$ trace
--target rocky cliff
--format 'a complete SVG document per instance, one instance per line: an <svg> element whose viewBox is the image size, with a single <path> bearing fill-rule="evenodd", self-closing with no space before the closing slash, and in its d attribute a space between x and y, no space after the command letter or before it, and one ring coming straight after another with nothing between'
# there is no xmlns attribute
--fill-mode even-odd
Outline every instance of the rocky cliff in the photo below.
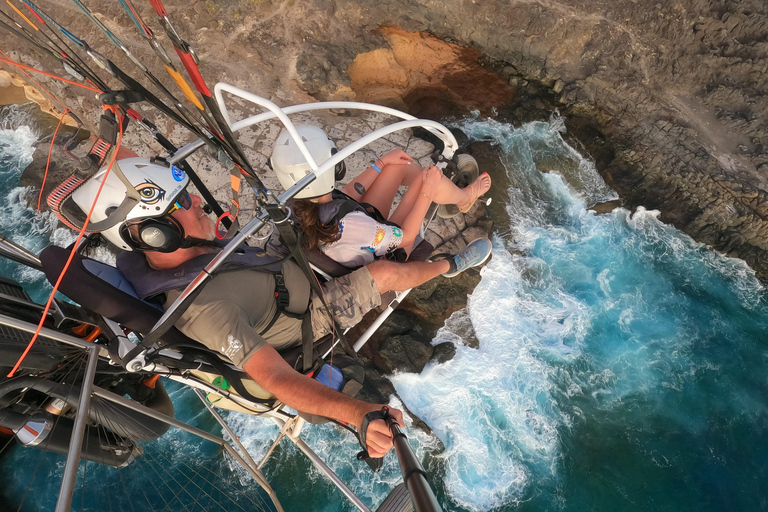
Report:
<svg viewBox="0 0 768 512"><path fill-rule="evenodd" d="M284 104L322 99L357 99L399 106L422 116L462 115L472 109L514 122L545 116L556 107L567 116L571 132L597 160L600 171L630 207L640 205L661 210L663 219L722 252L745 259L762 277L768 277L766 184L768 167L766 120L766 72L768 68L768 4L760 0L684 0L671 4L645 0L564 0L560 1L474 0L354 0L261 1L257 0L194 1L165 0L171 20L200 54L202 73L211 81L224 80ZM164 72L116 1L92 0L87 3L160 78ZM130 72L136 71L71 3L49 0L39 2L72 31L84 37ZM0 40L15 58L48 69L62 69L51 59L3 31ZM95 104L94 99L45 80L75 111ZM148 4L135 2L144 18L161 33Z"/></svg>

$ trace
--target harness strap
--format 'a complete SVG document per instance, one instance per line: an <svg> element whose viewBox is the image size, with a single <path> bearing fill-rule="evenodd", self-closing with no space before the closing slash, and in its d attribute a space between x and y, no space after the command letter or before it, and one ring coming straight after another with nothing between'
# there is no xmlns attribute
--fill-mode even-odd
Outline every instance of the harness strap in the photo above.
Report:
<svg viewBox="0 0 768 512"><path fill-rule="evenodd" d="M286 309L289 305L290 301L289 291L285 285L285 279L282 273L277 273L272 276L274 276L275 284L275 295L277 307L281 311Z"/></svg>
<svg viewBox="0 0 768 512"><path fill-rule="evenodd" d="M290 301L289 291L285 285L285 279L282 273L278 272L273 274L275 281L275 290L274 294L276 299L276 310L270 321L258 334L262 337L275 323L280 316L283 315L293 318L303 319L307 316L306 312L301 314L293 313L286 310L288 308Z"/></svg>
<svg viewBox="0 0 768 512"><path fill-rule="evenodd" d="M302 360L303 372L306 373L315 365L314 355L314 345L313 334L311 324L311 314L306 314L302 321Z"/></svg>
<svg viewBox="0 0 768 512"><path fill-rule="evenodd" d="M333 220L337 222L349 213L355 211L362 211L370 217L380 223L391 226L401 228L398 224L390 221L373 205L368 203L362 203L357 201L342 191L338 190L334 190L333 193L334 199L339 199L344 200Z"/></svg>
<svg viewBox="0 0 768 512"><path fill-rule="evenodd" d="M183 299L179 306L169 317L166 321L148 335L142 339L141 343L134 349L130 352L132 357L136 355L145 349L151 348L170 328L174 326L179 319L183 315L194 300L203 290L205 286L199 286Z"/></svg>
<svg viewBox="0 0 768 512"><path fill-rule="evenodd" d="M337 336L342 347L348 355L355 357L356 353L353 351L334 318L331 310L325 300L324 293L316 279L304 252L299 242L297 233L292 224L289 224L287 216L279 206L272 204L267 204L265 208L277 227L283 243L290 251L295 261L304 273L309 282L313 292L321 299L324 308L334 326ZM302 343L304 347L308 343L313 344L311 328L307 334L307 329L302 328ZM303 363L305 367L312 362L305 359Z"/></svg>

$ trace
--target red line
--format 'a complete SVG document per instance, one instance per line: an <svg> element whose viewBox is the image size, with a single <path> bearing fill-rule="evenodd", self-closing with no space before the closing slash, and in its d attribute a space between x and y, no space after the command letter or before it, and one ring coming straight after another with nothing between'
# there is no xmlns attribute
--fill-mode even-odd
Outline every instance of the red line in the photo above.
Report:
<svg viewBox="0 0 768 512"><path fill-rule="evenodd" d="M71 81L61 77L38 70L29 66L23 65L15 62L9 58L5 59L0 59L0 62L3 62L14 65L20 68L36 72L52 78L57 79L66 83L87 89L101 94L104 91ZM9 56L0 50L0 52L7 57ZM62 107L64 106L62 103Z"/></svg>
<svg viewBox="0 0 768 512"><path fill-rule="evenodd" d="M51 143L49 149L46 166L40 189L37 206L37 211L39 214L40 210L41 201L46 182L49 169L52 152L58 131L62 124L65 117L69 114L68 108L61 116L58 123L53 135Z"/></svg>
<svg viewBox="0 0 768 512"><path fill-rule="evenodd" d="M28 5L26 3L24 4L27 8L42 24L46 25L45 21Z"/></svg>
<svg viewBox="0 0 768 512"><path fill-rule="evenodd" d="M167 13L161 1L159 0L149 0L150 5L151 4L155 11L159 16L166 17Z"/></svg>
<svg viewBox="0 0 768 512"><path fill-rule="evenodd" d="M118 118L119 135L114 152L98 190L93 203L88 213L83 226L73 246L68 259L53 288L46 305L36 331L25 350L10 372L6 377L11 378L16 372L36 341L46 319L55 295L62 280L77 251L80 242L86 230L92 214L95 208L99 196L105 184L111 168L114 163L121 144L123 134L122 125L122 117Z"/></svg>
<svg viewBox="0 0 768 512"><path fill-rule="evenodd" d="M198 67L193 58L189 53L184 53L176 47L176 50L197 90L205 96L210 98L211 94L200 72Z"/></svg>

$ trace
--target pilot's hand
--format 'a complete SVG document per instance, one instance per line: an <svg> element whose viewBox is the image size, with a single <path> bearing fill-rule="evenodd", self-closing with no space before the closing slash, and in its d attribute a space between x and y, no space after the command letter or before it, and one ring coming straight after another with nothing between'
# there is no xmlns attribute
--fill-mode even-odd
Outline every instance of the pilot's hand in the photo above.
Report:
<svg viewBox="0 0 768 512"><path fill-rule="evenodd" d="M366 434L366 448L371 458L381 458L393 447L393 440L391 432L387 424L384 420L379 419L369 422ZM401 411L393 408L389 408L389 415L394 417L400 426L404 428L403 419L403 415ZM372 410L379 410L384 406L378 405Z"/></svg>

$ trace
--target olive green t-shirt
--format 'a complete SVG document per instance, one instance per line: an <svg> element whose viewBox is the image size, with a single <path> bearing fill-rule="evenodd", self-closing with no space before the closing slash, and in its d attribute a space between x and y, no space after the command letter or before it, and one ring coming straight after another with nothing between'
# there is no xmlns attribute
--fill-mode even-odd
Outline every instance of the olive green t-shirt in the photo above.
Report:
<svg viewBox="0 0 768 512"><path fill-rule="evenodd" d="M278 350L300 345L302 319L280 314L276 321L263 336L258 334L270 323L277 311L274 274L242 268L219 273L210 280L175 325L182 332L191 338L197 340L210 349L219 352L240 368L254 353L267 344ZM286 311L301 314L306 312L310 294L310 285L299 267L291 261L285 261L282 269L290 301ZM180 294L182 290L167 291L165 305L166 309Z"/></svg>

